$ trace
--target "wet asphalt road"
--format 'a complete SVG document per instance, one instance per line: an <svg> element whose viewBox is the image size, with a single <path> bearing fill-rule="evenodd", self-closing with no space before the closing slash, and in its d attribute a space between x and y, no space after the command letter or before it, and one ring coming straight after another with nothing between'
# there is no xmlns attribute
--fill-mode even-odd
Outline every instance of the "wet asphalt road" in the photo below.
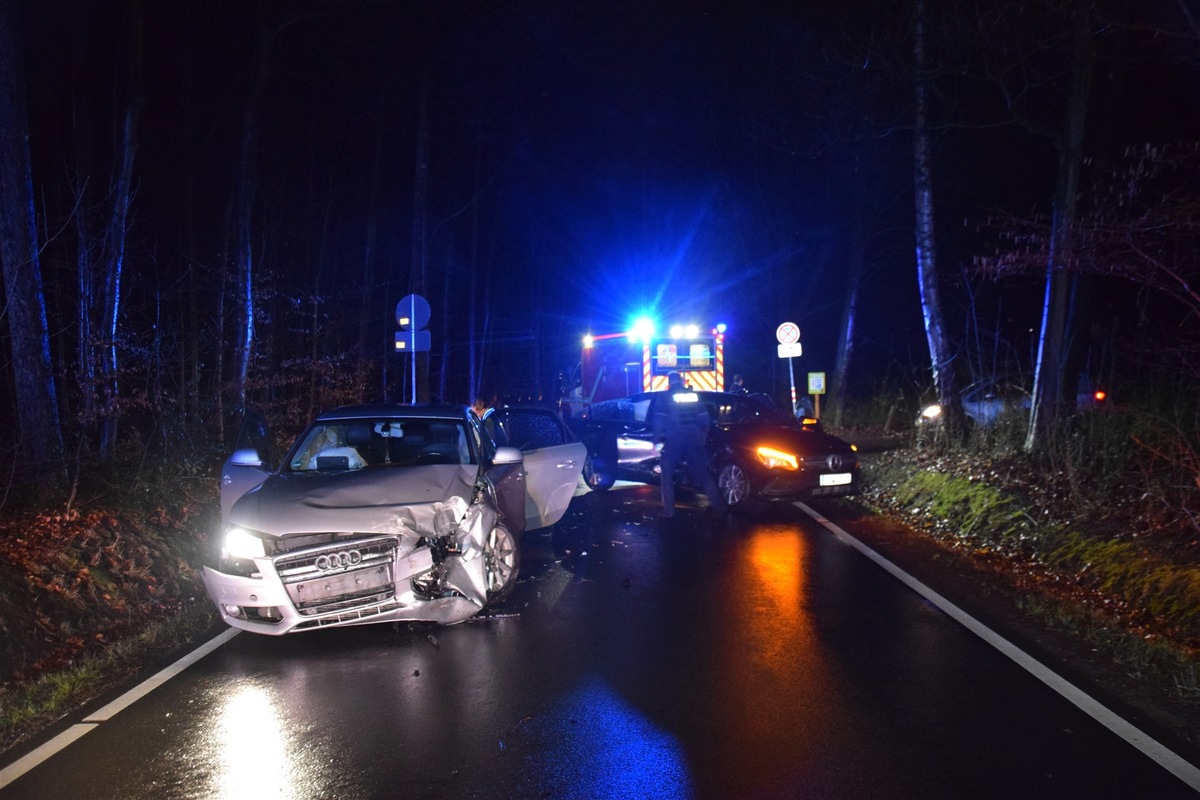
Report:
<svg viewBox="0 0 1200 800"><path fill-rule="evenodd" d="M384 625L274 639L243 634L1 791L0 798L830 798L1168 798L1196 796L1182 783L794 508L725 521L686 507L670 525L653 518L657 491L646 486L578 497L552 534L527 537L521 585L496 615L455 626Z"/></svg>

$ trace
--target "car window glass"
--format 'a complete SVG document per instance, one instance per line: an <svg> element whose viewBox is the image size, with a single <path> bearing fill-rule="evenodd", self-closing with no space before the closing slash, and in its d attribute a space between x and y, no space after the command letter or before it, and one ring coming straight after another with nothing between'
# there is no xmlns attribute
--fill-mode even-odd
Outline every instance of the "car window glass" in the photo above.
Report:
<svg viewBox="0 0 1200 800"><path fill-rule="evenodd" d="M502 425L494 424L486 428L482 427L482 422L478 417L472 416L471 421L471 434L475 440L477 447L485 461L494 461L496 448L507 443Z"/></svg>
<svg viewBox="0 0 1200 800"><path fill-rule="evenodd" d="M622 408L624 404L622 400L610 400L595 403L591 405L589 413L590 417L595 420L618 421L622 420Z"/></svg>
<svg viewBox="0 0 1200 800"><path fill-rule="evenodd" d="M551 413L528 409L521 409L508 412L504 421L504 426L509 442L520 450L525 451L563 444L565 440L563 430L557 419Z"/></svg>
<svg viewBox="0 0 1200 800"><path fill-rule="evenodd" d="M295 448L288 460L287 469L293 471L334 470L350 470L382 466L417 466L437 464L469 464L475 461L465 425L456 420L394 419L360 419L320 423L309 429Z"/></svg>
<svg viewBox="0 0 1200 800"><path fill-rule="evenodd" d="M645 396L632 404L628 421L640 423L645 423L648 419L650 407L653 399L653 394Z"/></svg>
<svg viewBox="0 0 1200 800"><path fill-rule="evenodd" d="M753 406L735 397L721 397L719 401L709 403L710 418L716 423L726 425L752 421L755 415Z"/></svg>
<svg viewBox="0 0 1200 800"><path fill-rule="evenodd" d="M235 445L235 450L248 449L255 450L264 464L271 464L271 444L269 427L264 417L255 410L247 410L240 426Z"/></svg>

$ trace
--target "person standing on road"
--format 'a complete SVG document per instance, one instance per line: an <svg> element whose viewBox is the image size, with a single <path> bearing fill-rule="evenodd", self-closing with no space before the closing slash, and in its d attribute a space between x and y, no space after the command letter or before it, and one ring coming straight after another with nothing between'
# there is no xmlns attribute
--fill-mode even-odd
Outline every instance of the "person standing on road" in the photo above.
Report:
<svg viewBox="0 0 1200 800"><path fill-rule="evenodd" d="M732 385L729 391L732 393L748 395L749 391L745 385L744 379L741 374L734 374L732 381Z"/></svg>
<svg viewBox="0 0 1200 800"><path fill-rule="evenodd" d="M686 463L700 480L712 508L724 510L725 505L712 474L707 451L707 439L710 420L707 410L697 394L687 389L681 373L671 372L668 376L668 389L655 397L653 416L655 440L662 443L661 462L661 482L662 508L660 515L667 518L674 516L674 471L680 464Z"/></svg>

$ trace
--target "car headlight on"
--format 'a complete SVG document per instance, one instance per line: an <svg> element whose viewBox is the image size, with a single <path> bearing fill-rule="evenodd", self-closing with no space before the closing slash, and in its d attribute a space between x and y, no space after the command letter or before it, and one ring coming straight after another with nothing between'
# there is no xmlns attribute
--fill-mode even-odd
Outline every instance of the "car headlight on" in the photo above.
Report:
<svg viewBox="0 0 1200 800"><path fill-rule="evenodd" d="M230 526L226 531L223 549L226 555L233 558L250 559L266 556L263 539L244 528L236 526Z"/></svg>
<svg viewBox="0 0 1200 800"><path fill-rule="evenodd" d="M922 420L928 421L932 421L938 418L942 413L942 407L938 404L933 404L925 407L921 412L920 416Z"/></svg>
<svg viewBox="0 0 1200 800"><path fill-rule="evenodd" d="M769 469L785 469L796 470L799 468L797 455L768 447L757 447L756 454L760 462Z"/></svg>

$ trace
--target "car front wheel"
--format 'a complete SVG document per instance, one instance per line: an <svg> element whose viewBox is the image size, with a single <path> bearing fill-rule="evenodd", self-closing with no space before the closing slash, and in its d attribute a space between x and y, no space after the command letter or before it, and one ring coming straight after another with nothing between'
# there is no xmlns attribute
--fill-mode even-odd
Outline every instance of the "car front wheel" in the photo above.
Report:
<svg viewBox="0 0 1200 800"><path fill-rule="evenodd" d="M485 576L487 592L487 605L500 604L510 595L517 582L520 564L519 546L515 538L507 528L498 524L489 533L484 544L483 552Z"/></svg>
<svg viewBox="0 0 1200 800"><path fill-rule="evenodd" d="M722 466L718 475L718 487L729 509L744 507L750 499L752 490L751 480L747 471L735 461L731 461Z"/></svg>
<svg viewBox="0 0 1200 800"><path fill-rule="evenodd" d="M611 488L615 482L615 476L602 459L596 459L589 455L586 459L582 473L585 482L593 491L605 491Z"/></svg>

